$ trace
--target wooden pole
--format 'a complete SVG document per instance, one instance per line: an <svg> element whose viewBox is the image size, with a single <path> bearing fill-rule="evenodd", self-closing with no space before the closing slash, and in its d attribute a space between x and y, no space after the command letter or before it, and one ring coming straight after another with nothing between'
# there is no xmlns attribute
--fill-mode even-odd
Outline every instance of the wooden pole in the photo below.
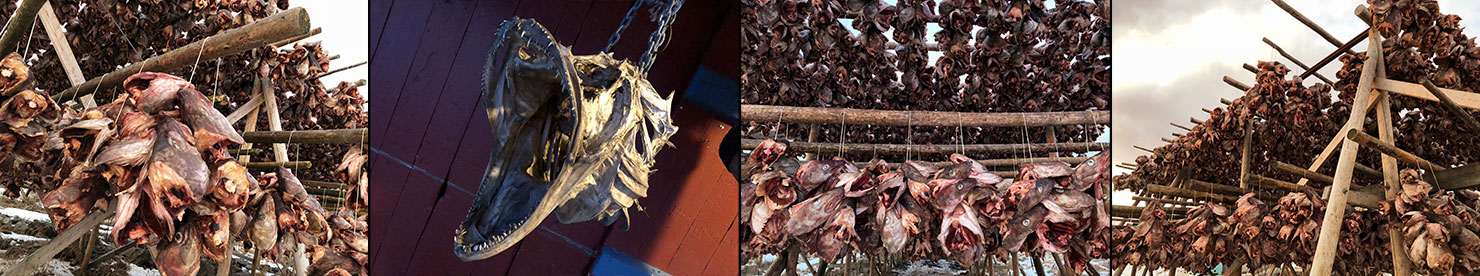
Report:
<svg viewBox="0 0 1480 276"><path fill-rule="evenodd" d="M1366 39L1368 35L1368 31L1364 30L1341 46L1340 48L1330 53L1311 67L1312 68L1300 74L1301 80L1308 77L1328 64L1333 61L1338 57L1349 52L1351 48L1355 47L1356 44Z"/></svg>
<svg viewBox="0 0 1480 276"><path fill-rule="evenodd" d="M331 70L321 74L312 77L309 79L318 79L325 76L340 72L368 64L368 61L363 61L361 62Z"/></svg>
<svg viewBox="0 0 1480 276"><path fill-rule="evenodd" d="M59 253L79 238L91 232L107 218L112 217L113 212L110 205L110 210L105 212L93 212L85 217L75 225L67 229L47 243L33 252L22 260L9 267L9 271L4 272L1 276L12 276L31 275L37 269L52 259Z"/></svg>
<svg viewBox="0 0 1480 276"><path fill-rule="evenodd" d="M774 120L791 123L814 123L829 124L839 122L845 117L850 124L884 126L951 126L978 127L1010 127L1095 124L1109 124L1109 110L1088 111L1046 112L965 113L932 111L905 111L807 107L797 107L741 104L742 118L765 121Z"/></svg>
<svg viewBox="0 0 1480 276"><path fill-rule="evenodd" d="M264 110L267 114L269 126L269 130L274 131L283 131L282 123L278 106L278 99L276 98L274 85L270 79L265 78L261 78L262 86L262 90L264 98ZM286 145L281 143L273 143L274 160L278 162L288 162Z"/></svg>
<svg viewBox="0 0 1480 276"><path fill-rule="evenodd" d="M1359 127L1362 121L1353 121L1349 120L1333 137L1323 149L1321 153L1316 157L1311 166L1306 170L1315 171L1319 170L1333 152L1334 153L1337 148L1343 144L1344 139L1341 138L1342 132ZM1385 98L1386 93L1376 93L1375 91L1369 96L1374 96L1378 98ZM1296 183L1300 185L1305 185L1308 183L1308 179L1301 179ZM1367 107L1369 108L1363 109L1365 114L1365 110L1375 107L1375 102Z"/></svg>
<svg viewBox="0 0 1480 276"><path fill-rule="evenodd" d="M1381 97L1377 101L1376 113L1380 141L1386 144L1395 144L1396 140L1394 132L1390 97ZM1385 200L1396 200L1401 189L1398 164L1396 159L1392 156L1384 154L1380 158L1383 176L1383 181L1386 187L1385 194ZM1390 242L1389 247L1393 262L1394 276L1405 276L1412 275L1413 271L1411 260L1407 259L1404 243ZM1391 241L1399 241L1404 240L1401 232L1395 227L1384 227ZM1445 99L1440 92L1433 88L1432 83L1424 78L1423 83L1442 99ZM1386 79L1385 70L1379 70L1376 77ZM1480 128L1472 128L1472 131L1480 131ZM1378 65L1385 67L1385 63Z"/></svg>
<svg viewBox="0 0 1480 276"><path fill-rule="evenodd" d="M1264 42L1278 52L1282 56L1300 68L1307 71L1311 71L1311 68L1287 52L1279 46L1267 38L1263 38L1263 42ZM1311 73L1324 82L1328 84L1333 84L1334 82L1329 79L1318 73Z"/></svg>
<svg viewBox="0 0 1480 276"><path fill-rule="evenodd" d="M11 16L5 26L8 26L0 36L0 53L11 53L16 51L19 41L22 36L29 36L30 31L34 28L34 21L39 10L46 0L21 0L17 8Z"/></svg>
<svg viewBox="0 0 1480 276"><path fill-rule="evenodd" d="M1182 129L1186 131L1192 131L1192 129L1188 127L1184 126L1174 123L1168 123L1171 125L1178 128Z"/></svg>
<svg viewBox="0 0 1480 276"><path fill-rule="evenodd" d="M1323 183L1330 184L1334 181L1332 177L1305 169L1300 167L1278 161L1274 161L1272 167L1279 170L1294 174L1303 178L1317 181Z"/></svg>
<svg viewBox="0 0 1480 276"><path fill-rule="evenodd" d="M1228 76L1224 76L1223 79L1224 82L1232 86L1240 91L1247 91L1251 89L1251 87Z"/></svg>
<svg viewBox="0 0 1480 276"><path fill-rule="evenodd" d="M1420 84L1388 79L1380 79L1375 81L1374 88L1381 90L1431 101L1443 102L1431 92ZM1480 93L1475 93L1466 91L1443 88L1436 88L1444 95L1456 106L1471 109L1480 109Z"/></svg>
<svg viewBox="0 0 1480 276"><path fill-rule="evenodd" d="M1089 159L1089 157L1062 157L1058 158L1044 157L1033 157L1031 158L1019 158L991 159L975 160L985 167L1003 167L1016 166L1024 163L1041 162L1052 162L1056 161L1068 163L1071 165L1076 165ZM947 166L953 164L952 162L925 162L939 166ZM899 163L886 163L891 168L898 168ZM854 162L857 166L861 167L868 162ZM1016 175L1016 172L1012 172L1012 175Z"/></svg>
<svg viewBox="0 0 1480 276"><path fill-rule="evenodd" d="M269 46L272 48L278 48L301 40L321 33L322 29L317 27L312 29L306 33L288 38L283 40L272 43Z"/></svg>
<svg viewBox="0 0 1480 276"><path fill-rule="evenodd" d="M254 114L257 112L263 101L261 94L255 92L259 88L254 84L252 97L244 104L226 116L227 122L234 123L245 117L245 116Z"/></svg>
<svg viewBox="0 0 1480 276"><path fill-rule="evenodd" d="M252 132L257 130L257 126L259 115L261 108L259 103L258 107L252 108L246 117L247 119L244 125L244 132ZM254 99L260 100L262 95L261 91L262 81L259 79L254 81L252 91ZM237 159L241 162L251 162L251 155L239 155ZM240 148L247 150L253 149L253 143L247 142Z"/></svg>
<svg viewBox="0 0 1480 276"><path fill-rule="evenodd" d="M1448 168L1421 158L1414 154L1397 147L1393 144L1384 142L1372 137L1358 129L1353 129L1348 131L1347 139L1362 146L1370 147L1386 156L1394 157L1399 161L1427 170L1434 171L1440 171Z"/></svg>
<svg viewBox="0 0 1480 276"><path fill-rule="evenodd" d="M264 46L271 42L305 33L309 30L309 16L302 7L296 7L270 16L256 22L220 33L116 70L90 80L83 84L71 87L53 97L56 102L67 102L78 96L89 94L96 90L116 88L129 76L139 72L150 71L167 71L193 64L197 60L211 60Z"/></svg>
<svg viewBox="0 0 1480 276"><path fill-rule="evenodd" d="M1154 151L1150 149L1145 148L1140 146L1134 146L1132 147L1140 150L1145 151L1149 153L1154 153Z"/></svg>
<svg viewBox="0 0 1480 276"><path fill-rule="evenodd" d="M1344 141L1339 155L1333 183L1322 225L1341 225L1346 212L1356 156L1360 146L1356 141ZM1360 132L1360 126L1367 116L1367 108L1359 108L1366 106L1373 100L1369 92L1373 90L1373 84L1377 75L1377 70L1386 70L1379 67L1383 59L1381 41L1375 29L1369 29L1368 48L1368 57L1364 63L1363 69L1356 93L1354 108L1347 124L1356 126L1357 132ZM1321 227L1310 271L1311 275L1330 275L1336 257L1341 227Z"/></svg>
<svg viewBox="0 0 1480 276"><path fill-rule="evenodd" d="M368 132L367 128L357 128L355 129L313 130L283 131L250 131L242 133L243 139L249 143L281 143L304 144L360 144L364 143Z"/></svg>
<svg viewBox="0 0 1480 276"><path fill-rule="evenodd" d="M53 46L71 85L79 85L87 81L78 64L74 54L70 46L70 43L61 27L54 10L49 1L42 1L43 3L38 16L42 21L42 25L46 32Z"/></svg>
<svg viewBox="0 0 1480 276"><path fill-rule="evenodd" d="M1184 198L1204 200L1226 202L1234 202L1237 198L1231 196L1197 191L1193 191L1161 185L1153 184L1146 185L1146 190L1153 194L1157 194L1181 197Z"/></svg>
<svg viewBox="0 0 1480 276"><path fill-rule="evenodd" d="M1074 142L1068 143L1012 144L975 144L959 145L925 144L908 145L902 144L856 144L850 143L841 146L842 150L853 152L876 152L880 154L892 154L901 155L907 152L912 154L925 153L954 153L962 151L973 153L1007 153L1028 151L1041 152L1081 152L1101 150L1109 147L1109 143L1095 142ZM835 153L840 150L840 146L835 143L792 142L788 145L788 149L804 152L829 153ZM742 149L753 149L759 146L764 140L752 139L742 139ZM360 140L353 140L351 144L359 144ZM301 138L294 137L295 144ZM251 140L244 133L243 138ZM366 129L356 129L362 132Z"/></svg>
<svg viewBox="0 0 1480 276"><path fill-rule="evenodd" d="M1246 70L1249 71L1252 73L1256 74L1259 72L1257 68L1257 67L1254 66L1247 63L1246 63L1241 66Z"/></svg>
<svg viewBox="0 0 1480 276"><path fill-rule="evenodd" d="M244 162L243 166L249 169L260 170L276 169L278 167L284 167L292 169L304 169L312 167L311 161L289 161L285 162Z"/></svg>
<svg viewBox="0 0 1480 276"><path fill-rule="evenodd" d="M1245 132L1240 146L1241 150L1240 173L1241 177L1239 187L1246 189L1248 188L1248 180L1250 173L1250 158L1252 145L1252 141L1254 126L1253 128L1254 120L1252 116L1245 119Z"/></svg>
<svg viewBox="0 0 1480 276"><path fill-rule="evenodd" d="M1444 106L1456 117L1460 118L1470 129L1473 134L1480 134L1480 122L1478 122L1466 111L1457 106L1453 100L1451 99L1428 79L1426 78L1421 80L1421 84L1432 94L1437 98L1440 103Z"/></svg>
<svg viewBox="0 0 1480 276"><path fill-rule="evenodd" d="M1282 0L1272 0L1276 5L1288 13L1297 20L1311 29L1328 42L1337 47L1341 47L1343 44L1329 33L1289 5ZM1356 53L1348 49L1346 53L1355 55Z"/></svg>

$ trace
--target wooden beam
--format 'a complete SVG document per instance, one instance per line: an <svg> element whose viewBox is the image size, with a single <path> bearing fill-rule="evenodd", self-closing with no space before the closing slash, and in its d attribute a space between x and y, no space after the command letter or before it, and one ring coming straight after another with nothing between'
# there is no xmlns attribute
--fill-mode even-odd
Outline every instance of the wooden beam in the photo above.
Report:
<svg viewBox="0 0 1480 276"><path fill-rule="evenodd" d="M1264 42L1278 52L1282 56L1300 68L1306 71L1312 71L1311 68L1287 52L1279 46L1267 38L1263 38L1263 42ZM1334 82L1327 78L1317 72L1318 73L1312 73L1319 79L1328 84L1334 84Z"/></svg>
<svg viewBox="0 0 1480 276"><path fill-rule="evenodd" d="M1447 169L1447 167L1439 165L1421 158L1394 145L1379 140L1370 136L1358 129L1353 129L1348 131L1347 139L1364 146L1370 147L1387 156L1391 156L1402 162L1413 165L1425 170L1438 171Z"/></svg>
<svg viewBox="0 0 1480 276"><path fill-rule="evenodd" d="M91 233L105 220L113 216L112 206L108 206L110 210L103 212L93 212L71 227L67 229L27 256L22 260L11 266L1 276L11 276L30 275L79 238Z"/></svg>
<svg viewBox="0 0 1480 276"><path fill-rule="evenodd" d="M358 63L346 66L331 70L321 74L314 76L308 79L318 79L325 76L340 72L368 64L368 61L363 61Z"/></svg>
<svg viewBox="0 0 1480 276"><path fill-rule="evenodd" d="M49 39L53 46L71 85L79 85L85 82L86 79L78 64L74 54L70 46L70 42L61 26L56 14L51 4L44 0L38 16L42 21L42 25L46 32Z"/></svg>
<svg viewBox="0 0 1480 276"><path fill-rule="evenodd" d="M34 26L34 21L39 10L46 0L22 0L17 4L17 8L9 18L9 21L5 24L6 28L3 34L0 34L0 53L9 53L16 52L17 47L22 36L29 36Z"/></svg>
<svg viewBox="0 0 1480 276"><path fill-rule="evenodd" d="M1241 150L1240 171L1241 178L1240 181L1240 188L1248 189L1248 179L1251 174L1250 171L1250 157L1251 153L1253 132L1254 130L1253 117L1251 116L1245 119L1245 131L1240 146Z"/></svg>
<svg viewBox="0 0 1480 276"><path fill-rule="evenodd" d="M269 130L274 131L283 131L282 123L278 106L278 101L275 94L275 86L270 78L259 78L259 81L262 82L262 94L264 98L264 102L263 111L267 113ZM281 162L288 162L286 145L281 143L273 143L272 146L274 154L274 161Z"/></svg>
<svg viewBox="0 0 1480 276"><path fill-rule="evenodd" d="M1148 202L1154 200L1158 201L1162 203L1179 205L1188 206L1199 206L1203 203L1182 200L1174 199L1163 199L1141 196L1131 196L1135 200L1144 201Z"/></svg>
<svg viewBox="0 0 1480 276"><path fill-rule="evenodd" d="M253 96L244 104L226 116L227 122L234 123L247 116L248 115L255 114L263 102L262 94L258 93L253 93Z"/></svg>
<svg viewBox="0 0 1480 276"><path fill-rule="evenodd" d="M1224 104L1225 105L1232 105L1233 103L1233 102L1225 98L1220 98L1220 103Z"/></svg>
<svg viewBox="0 0 1480 276"><path fill-rule="evenodd" d="M288 161L286 162L244 162L243 166L249 169L260 170L268 170L275 169L279 167L284 167L292 169L304 169L312 167L311 161Z"/></svg>
<svg viewBox="0 0 1480 276"><path fill-rule="evenodd" d="M1130 218L1139 218L1145 208L1146 207L1134 206L1111 205L1111 212L1113 217ZM1161 209L1171 216L1184 217L1192 208L1181 207L1169 207Z"/></svg>
<svg viewBox="0 0 1480 276"><path fill-rule="evenodd" d="M1294 165L1278 161L1274 161L1271 167L1278 170L1284 171L1288 173L1294 174L1303 178L1314 180L1318 182L1329 184L1333 182L1332 177L1322 174L1304 169Z"/></svg>
<svg viewBox="0 0 1480 276"><path fill-rule="evenodd" d="M742 119L763 118L763 121L779 121L791 123L805 123L838 124L845 121L849 124L884 126L954 126L977 127L1009 127L1102 124L1109 124L1109 110L1054 112L1020 112L986 113L962 112L873 110L860 109L750 105L741 105Z"/></svg>
<svg viewBox="0 0 1480 276"><path fill-rule="evenodd" d="M368 131L366 128L358 128L354 129L314 130L282 131L251 131L242 133L242 136L245 141L251 143L280 143L303 144L361 144L365 142Z"/></svg>
<svg viewBox="0 0 1480 276"><path fill-rule="evenodd" d="M1334 46L1341 47L1343 44L1329 33L1289 5L1282 0L1271 0L1276 5L1288 13L1297 20L1311 29ZM1348 49L1346 53L1355 55L1356 53Z"/></svg>
<svg viewBox="0 0 1480 276"><path fill-rule="evenodd" d="M1145 186L1147 192L1153 194L1166 195L1192 199L1227 202L1232 202L1236 201L1237 197L1219 194L1204 192L1187 190L1163 185L1149 184Z"/></svg>
<svg viewBox="0 0 1480 276"><path fill-rule="evenodd" d="M1057 158L1049 157L1033 157L1029 158L1016 158L994 159L983 159L975 161L981 164L985 167L1015 167L1021 164L1039 162L1052 162L1056 161L1068 163L1072 165L1076 165L1089 159L1089 157L1061 157ZM954 164L953 162L924 162L939 166L946 166ZM891 168L898 168L900 163L888 162L886 165ZM868 162L854 162L857 166L861 167ZM1014 176L1018 173L1014 171L1009 174Z"/></svg>
<svg viewBox="0 0 1480 276"><path fill-rule="evenodd" d="M1334 181L1329 194L1328 204L1321 225L1340 225L1344 219L1348 205L1350 187L1359 144L1355 141L1347 141L1343 143L1335 172ZM1384 58L1379 37L1375 34L1376 30L1369 28L1368 57L1365 61L1356 92L1355 103L1346 125L1353 125L1355 130L1360 131L1362 123L1367 117L1367 108L1361 108L1370 104L1373 100L1369 92L1373 90L1373 84L1376 79L1377 71L1385 68L1378 68ZM1330 275L1336 257L1341 227L1322 227L1319 232L1318 240L1310 270L1310 275Z"/></svg>
<svg viewBox="0 0 1480 276"><path fill-rule="evenodd" d="M1307 78L1340 56L1349 52L1351 48L1355 47L1356 44L1367 38L1368 31L1364 30L1357 35L1352 39L1348 41L1338 49L1330 53L1315 64L1308 70L1300 74L1301 79Z"/></svg>
<svg viewBox="0 0 1480 276"><path fill-rule="evenodd" d="M804 152L827 153L837 153L841 149L850 152L876 152L882 154L928 153L984 152L991 153L1021 153L1025 151L1034 152L1085 152L1102 150L1109 147L1109 143L1097 142L1051 143L1023 144L971 144L961 145L939 144L918 144L914 145L892 144L852 144L797 142L791 142L787 149ZM742 149L754 149L763 141L756 139L742 139Z"/></svg>
<svg viewBox="0 0 1480 276"><path fill-rule="evenodd" d="M316 27L307 32L300 35L295 36L271 43L269 46L272 48L278 48L301 40L321 33L323 29Z"/></svg>
<svg viewBox="0 0 1480 276"><path fill-rule="evenodd" d="M71 87L53 97L55 101L60 103L69 101L79 96L92 93L101 89L113 89L119 86L125 78L138 72L151 71L168 71L193 64L197 60L209 60L239 53L267 45L270 42L305 33L309 30L309 16L302 7L295 7L262 19L256 22L220 33L116 70L90 80L83 84Z"/></svg>
<svg viewBox="0 0 1480 276"><path fill-rule="evenodd" d="M1191 117L1190 120L1191 123L1199 125L1203 124L1204 122L1203 120L1199 120L1194 117Z"/></svg>
<svg viewBox="0 0 1480 276"><path fill-rule="evenodd" d="M257 130L258 119L261 108L254 108L246 115L247 121L246 119L244 130L246 132L252 132ZM252 91L254 98L260 98L262 93L261 89L262 85L262 81L259 79L254 81ZM236 158L241 162L251 162L251 155L240 155ZM242 145L241 149L253 149L254 145L250 141Z"/></svg>
<svg viewBox="0 0 1480 276"><path fill-rule="evenodd" d="M1380 159L1383 176L1383 183L1386 188L1379 199L1396 200L1401 188L1399 169L1395 158L1384 154ZM1396 144L1391 109L1390 97L1382 97L1377 100L1376 113L1380 141L1389 144ZM1391 254L1394 266L1394 275L1402 275L1407 276L1412 274L1412 267L1411 260L1402 254ZM1394 227L1384 227L1391 240L1403 240L1403 234ZM1389 243L1389 252L1406 252L1402 243ZM1381 79L1387 79L1385 70L1378 70L1376 78ZM1432 84L1425 78L1423 83L1432 89ZM1480 131L1480 128L1473 128L1474 131ZM1436 90L1430 90L1435 93L1440 93ZM1378 65L1385 67L1385 63ZM1443 101L1442 94L1438 94Z"/></svg>
<svg viewBox="0 0 1480 276"><path fill-rule="evenodd" d="M1154 151L1150 149L1145 148L1140 146L1132 146L1136 149L1137 149L1148 152L1149 153L1154 153Z"/></svg>
<svg viewBox="0 0 1480 276"><path fill-rule="evenodd" d="M1250 73L1258 74L1259 70L1254 66L1247 63L1245 63L1241 66L1246 70L1252 72Z"/></svg>
<svg viewBox="0 0 1480 276"><path fill-rule="evenodd" d="M1480 187L1480 164L1468 164L1463 166L1446 170L1426 173L1423 179L1428 180L1433 180L1433 184L1437 187L1447 190L1470 189L1468 188Z"/></svg>
<svg viewBox="0 0 1480 276"><path fill-rule="evenodd" d="M1283 190L1293 192L1305 191L1304 187L1293 183L1267 177L1253 173L1248 173L1244 180L1249 184L1266 188Z"/></svg>
<svg viewBox="0 0 1480 276"><path fill-rule="evenodd" d="M1375 81L1375 88L1381 90L1431 101L1440 101L1437 97L1421 85L1413 83L1395 80L1385 79ZM1465 91L1443 88L1439 88L1440 92L1450 98L1455 105L1470 109L1480 109L1480 94Z"/></svg>
<svg viewBox="0 0 1480 276"><path fill-rule="evenodd" d="M1223 76L1223 81L1227 84L1232 86L1240 91L1249 91L1251 87L1228 76Z"/></svg>
<svg viewBox="0 0 1480 276"><path fill-rule="evenodd" d="M321 181L309 180L299 180L305 187L314 187L324 189L335 189L346 190L350 187L347 185L342 183Z"/></svg>
<svg viewBox="0 0 1480 276"><path fill-rule="evenodd" d="M1466 111L1457 106L1453 100L1452 100L1428 79L1426 78L1421 80L1422 85L1432 94L1437 98L1439 102L1449 110L1452 115L1461 119L1469 127L1472 134L1480 134L1480 122L1478 122Z"/></svg>

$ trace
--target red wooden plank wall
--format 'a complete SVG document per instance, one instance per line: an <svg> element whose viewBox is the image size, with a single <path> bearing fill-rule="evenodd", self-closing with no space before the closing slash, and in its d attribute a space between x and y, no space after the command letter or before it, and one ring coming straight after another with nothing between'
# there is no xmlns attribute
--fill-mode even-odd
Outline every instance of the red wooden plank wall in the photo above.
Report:
<svg viewBox="0 0 1480 276"><path fill-rule="evenodd" d="M586 274L602 247L610 247L674 275L731 275L738 271L737 181L726 170L717 152L719 144L731 126L687 101L675 101L674 121L681 129L671 140L677 146L660 153L648 197L638 202L645 210L631 213L631 229L624 231L592 222L564 225L549 218L519 245L490 259L464 263L451 254L453 232L471 204L490 154L491 131L479 99L483 63L498 23L514 16L536 19L579 55L599 51L631 5L630 1L588 0L569 1L373 0L371 4L371 79L378 88L371 90L371 269L375 275L552 274ZM650 73L650 80L658 90L682 93L701 64L738 82L738 5L729 1L688 1L680 12L669 43ZM637 60L645 49L648 35L656 27L643 7L614 50L616 57Z"/></svg>

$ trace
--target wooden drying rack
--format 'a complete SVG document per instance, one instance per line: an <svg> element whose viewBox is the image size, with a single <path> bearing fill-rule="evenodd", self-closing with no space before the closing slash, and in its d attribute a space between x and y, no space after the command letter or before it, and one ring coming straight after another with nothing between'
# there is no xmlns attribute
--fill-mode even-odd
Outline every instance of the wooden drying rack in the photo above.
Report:
<svg viewBox="0 0 1480 276"><path fill-rule="evenodd" d="M117 88L129 75L143 71L167 71L194 65L200 59L212 59L237 54L267 46L280 47L319 33L319 28L310 29L307 11L300 7L282 11L253 23L222 32L89 80L83 75L53 8L47 0L22 0L11 21L22 21L16 26L30 26L35 19L40 19L67 76L73 86L52 97L58 103L76 102L86 108L98 106L91 94L96 90ZM307 161L289 161L285 144L364 144L367 132L365 128L355 129L289 131L283 130L271 79L259 78L253 88L253 98L227 117L233 123L243 118L247 119L243 148L231 150L246 167L253 170L270 170L280 166L295 168L309 168L312 164ZM110 252L101 255L95 260L91 258L99 225L112 216L112 205L108 211L92 213L11 267L2 276L28 275L82 237L92 235L85 244L79 270L86 271L88 266L135 246L122 245ZM307 180L302 180L306 190L327 207L344 205L348 194L349 184ZM249 154L261 151L252 149L252 143L272 143L275 160L271 162L251 162ZM5 30L1 45L13 45L23 28L12 28ZM266 111L270 127L270 131L256 131L258 114ZM361 62L311 77L315 78L365 64ZM218 269L218 275L228 275L229 269ZM220 263L230 263L233 254L226 254L226 259ZM365 85L365 79L355 83L356 87ZM295 254L295 258L306 258L301 254Z"/></svg>
<svg viewBox="0 0 1480 276"><path fill-rule="evenodd" d="M1301 177L1297 182L1291 183L1251 173L1249 163L1253 129L1247 129L1241 143L1240 181L1237 187L1189 179L1181 173L1171 186L1150 184L1135 198L1132 206L1111 206L1119 228L1137 223L1141 203L1160 199L1162 207L1169 204L1188 206L1210 202L1230 203L1249 190L1249 184L1273 190L1302 191L1311 180L1332 184L1325 191L1328 206L1322 220L1324 225L1340 225L1349 205L1375 209L1379 202L1393 199L1398 194L1399 180L1397 163L1401 162L1427 170L1426 179L1438 179L1436 187L1448 190L1480 187L1480 165L1447 167L1430 162L1395 146L1389 99L1389 95L1394 94L1439 102L1468 125L1472 131L1480 131L1480 124L1463 112L1463 108L1480 109L1480 94L1458 90L1438 88L1425 80L1420 84L1388 79L1383 69L1382 36L1374 29L1369 27L1344 44L1281 0L1270 0L1337 48L1313 66L1306 66L1266 37L1263 41L1305 71L1299 75L1303 79L1313 75L1328 83L1332 82L1315 72L1342 54L1356 54L1351 49L1360 41L1367 39L1369 56L1364 65L1357 90L1370 93L1356 93L1355 106L1367 107L1353 109L1348 121L1334 136L1310 166L1304 168L1276 161L1269 166ZM1309 275L1330 275L1333 266L1341 227L1322 227L1317 240L1316 253L1308 269ZM1406 276L1414 273L1401 243L1390 243L1393 259L1394 275ZM1356 155L1361 147L1367 147L1382 153L1380 171L1355 163ZM1376 109L1378 137L1374 138L1359 129L1371 109ZM1353 188L1351 184L1354 173L1382 179L1385 185ZM1316 173L1337 148L1341 148L1333 177ZM1223 275L1240 275L1243 268L1243 259L1227 266ZM1226 75L1223 81L1247 94L1252 88ZM1364 5L1357 5L1355 15L1371 26L1371 17ZM1401 233L1389 229L1390 240L1399 240ZM1125 267L1116 267L1111 275L1120 275ZM1243 68L1258 73L1255 67L1244 63ZM1122 164L1122 168L1135 169L1134 164ZM1200 126L1202 121L1192 117L1191 122ZM1131 268L1131 275L1135 275L1140 267ZM1229 105L1231 101L1223 99L1222 104ZM1274 195L1260 194L1261 199ZM1148 149L1136 146L1140 150L1152 152ZM1161 138L1170 144L1173 139ZM1188 131L1192 129L1172 124Z"/></svg>

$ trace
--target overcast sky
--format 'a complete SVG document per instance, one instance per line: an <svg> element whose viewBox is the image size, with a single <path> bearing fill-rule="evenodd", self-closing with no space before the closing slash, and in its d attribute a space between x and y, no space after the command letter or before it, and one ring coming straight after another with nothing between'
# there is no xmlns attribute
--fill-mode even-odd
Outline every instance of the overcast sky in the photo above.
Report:
<svg viewBox="0 0 1480 276"><path fill-rule="evenodd" d="M1268 0L1206 1L1162 0L1117 1L1113 7L1112 50L1116 59L1112 83L1114 107L1113 116L1113 163L1133 162L1136 157L1148 153L1132 148L1133 144L1151 149L1164 144L1159 138L1184 131L1168 123L1192 127L1189 118L1205 119L1209 116L1200 109L1220 107L1219 98L1234 99L1243 93L1222 82L1222 76L1229 76L1246 84L1253 85L1254 75L1241 67L1245 63L1256 65L1259 60L1279 60L1294 72L1302 71L1260 40L1266 37L1306 64L1312 65L1337 48ZM1365 0L1285 0L1288 4L1344 43L1366 27L1354 14L1355 7ZM1459 14L1464 18L1462 25L1473 31L1480 25L1480 1L1440 1L1441 12ZM1335 81L1335 73L1342 65L1337 61L1317 72ZM1129 204L1131 193L1115 193L1115 202ZM1308 86L1321 81L1312 76L1305 81ZM1366 50L1366 42L1354 47L1359 51ZM1116 167L1116 175L1130 172Z"/></svg>
<svg viewBox="0 0 1480 276"><path fill-rule="evenodd" d="M321 1L292 1L293 7L303 7L309 14L312 26L322 28L322 33L303 40L304 42L321 41L327 55L342 55L339 59L330 62L330 70L336 69L368 60L368 4L364 1ZM354 81L367 78L370 63L351 69L321 78L327 89L338 85L340 81ZM359 88L359 93L369 99L370 81L367 85Z"/></svg>

